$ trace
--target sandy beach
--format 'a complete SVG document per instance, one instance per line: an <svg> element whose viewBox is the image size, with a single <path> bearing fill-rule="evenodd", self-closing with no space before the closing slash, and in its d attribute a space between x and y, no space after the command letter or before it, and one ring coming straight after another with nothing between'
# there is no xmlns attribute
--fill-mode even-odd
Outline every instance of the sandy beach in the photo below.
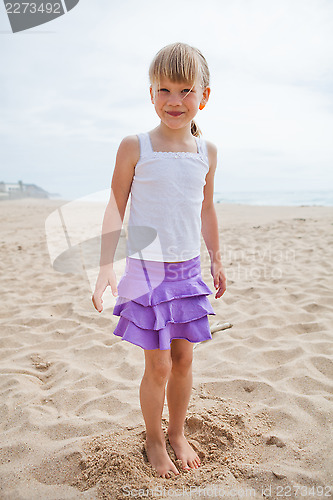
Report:
<svg viewBox="0 0 333 500"><path fill-rule="evenodd" d="M112 315L112 298L109 290L102 315L94 310L91 299L99 255L90 255L78 244L98 236L104 208L95 203L87 212L66 210L66 201L23 199L1 202L1 301L0 308L1 334L0 389L1 393L0 500L36 500L152 498L331 498L333 494L333 442L332 438L333 344L333 207L271 207L217 204L221 249L229 287L221 299L209 298L217 315L209 318L211 326L218 321L232 323L231 328L213 333L213 339L195 347L193 366L193 390L186 425L186 436L203 461L200 469L168 479L157 478L147 460L144 448L144 426L138 392L144 366L143 350L112 335L118 319ZM202 277L213 291L208 254L202 241ZM64 257L69 246L76 247L72 261ZM119 281L124 261L118 260L116 270ZM168 414L166 404L163 416L166 428Z"/></svg>

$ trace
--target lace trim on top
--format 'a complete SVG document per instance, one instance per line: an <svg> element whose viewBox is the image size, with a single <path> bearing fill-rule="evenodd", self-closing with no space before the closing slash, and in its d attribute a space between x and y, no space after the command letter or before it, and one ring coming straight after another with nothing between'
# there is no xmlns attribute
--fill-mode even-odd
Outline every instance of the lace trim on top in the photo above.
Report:
<svg viewBox="0 0 333 500"><path fill-rule="evenodd" d="M202 159L203 159L201 153L185 152L174 152L156 151L152 151L151 154L154 157L171 158L169 157L176 158L192 158L197 159L198 157Z"/></svg>

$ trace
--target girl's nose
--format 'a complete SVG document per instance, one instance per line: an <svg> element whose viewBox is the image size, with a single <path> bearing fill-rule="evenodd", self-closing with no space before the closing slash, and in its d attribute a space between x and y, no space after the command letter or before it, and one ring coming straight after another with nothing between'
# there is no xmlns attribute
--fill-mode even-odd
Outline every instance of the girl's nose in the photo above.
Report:
<svg viewBox="0 0 333 500"><path fill-rule="evenodd" d="M176 105L181 105L182 103L182 99L180 94L178 93L170 93L170 94L168 97L168 104L171 105L175 106Z"/></svg>

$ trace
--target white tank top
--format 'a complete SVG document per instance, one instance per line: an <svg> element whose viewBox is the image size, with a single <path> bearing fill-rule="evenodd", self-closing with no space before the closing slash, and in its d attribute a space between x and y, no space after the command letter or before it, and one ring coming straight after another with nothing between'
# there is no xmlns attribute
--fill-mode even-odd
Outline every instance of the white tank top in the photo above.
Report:
<svg viewBox="0 0 333 500"><path fill-rule="evenodd" d="M137 134L140 142L140 158L136 165L131 188L130 214L128 224L127 257L164 262L173 262L189 260L200 255L201 239L201 213L203 198L203 190L209 168L207 150L205 141L195 136L198 153L184 152L154 152L151 143L149 133Z"/></svg>

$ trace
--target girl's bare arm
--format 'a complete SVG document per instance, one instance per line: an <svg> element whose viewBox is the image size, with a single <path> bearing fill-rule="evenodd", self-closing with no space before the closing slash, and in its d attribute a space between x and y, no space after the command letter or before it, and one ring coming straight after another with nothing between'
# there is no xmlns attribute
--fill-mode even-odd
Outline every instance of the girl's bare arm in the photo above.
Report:
<svg viewBox="0 0 333 500"><path fill-rule="evenodd" d="M132 183L136 164L139 158L140 152L139 144L137 136L128 136L121 141L118 150L111 185L111 192L110 199L106 207L102 226L101 245L100 268L92 300L95 307L100 313L102 310L102 296L107 286L111 286L112 293L117 296L117 280L113 268L114 257L119 239L123 221Z"/></svg>
<svg viewBox="0 0 333 500"><path fill-rule="evenodd" d="M214 281L214 285L217 290L215 298L218 298L222 296L226 289L226 279L222 264L219 242L219 234L218 221L213 201L214 185L214 177L217 164L217 151L215 145L207 141L207 144L209 163L210 167L206 177L206 183L204 187L204 197L201 214L202 229L202 233L211 261L211 273Z"/></svg>

